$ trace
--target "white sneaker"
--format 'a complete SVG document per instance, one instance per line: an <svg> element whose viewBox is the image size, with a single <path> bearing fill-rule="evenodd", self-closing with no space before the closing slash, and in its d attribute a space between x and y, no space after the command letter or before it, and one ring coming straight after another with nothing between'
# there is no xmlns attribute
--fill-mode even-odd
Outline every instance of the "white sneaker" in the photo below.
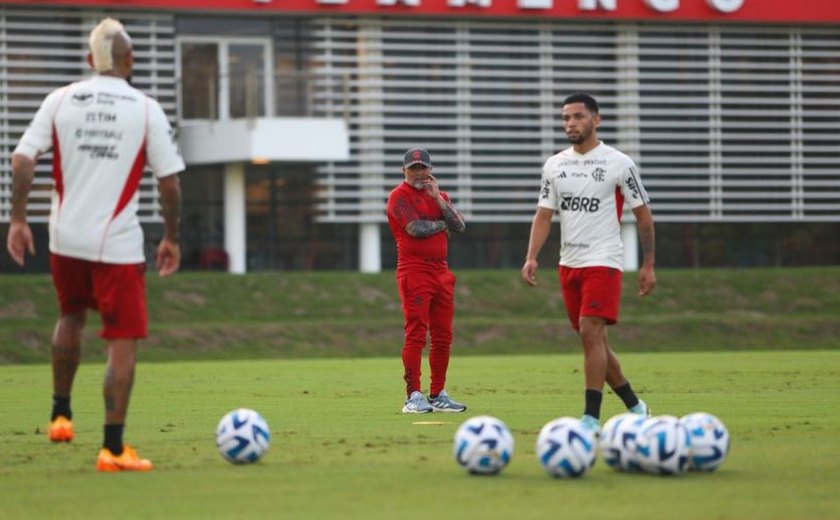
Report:
<svg viewBox="0 0 840 520"><path fill-rule="evenodd" d="M439 412L458 413L463 412L468 408L465 404L452 400L445 390L442 390L437 397L429 399L429 403L434 412Z"/></svg>
<svg viewBox="0 0 840 520"><path fill-rule="evenodd" d="M413 391L406 401L402 409L402 413L430 413L433 411L432 407L420 391Z"/></svg>
<svg viewBox="0 0 840 520"><path fill-rule="evenodd" d="M648 406L645 401L639 399L638 404L628 409L629 412L647 417L651 417L651 412Z"/></svg>

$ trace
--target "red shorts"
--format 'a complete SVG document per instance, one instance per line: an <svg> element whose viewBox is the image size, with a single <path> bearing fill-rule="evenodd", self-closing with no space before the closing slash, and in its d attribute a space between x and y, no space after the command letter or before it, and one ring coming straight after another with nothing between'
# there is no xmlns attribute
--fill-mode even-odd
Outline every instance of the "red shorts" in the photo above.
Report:
<svg viewBox="0 0 840 520"><path fill-rule="evenodd" d="M622 271L614 268L598 266L593 267L575 268L560 266L559 273L564 303L570 320L574 330L579 331L580 327L579 322L581 317L597 317L604 318L609 326L617 322L620 301L622 277Z"/></svg>
<svg viewBox="0 0 840 520"><path fill-rule="evenodd" d="M147 337L147 315L145 285L145 263L135 264L107 264L51 254L50 260L52 276L62 315L79 313L89 308L99 311L103 326L99 334L103 339L120 339L143 338Z"/></svg>

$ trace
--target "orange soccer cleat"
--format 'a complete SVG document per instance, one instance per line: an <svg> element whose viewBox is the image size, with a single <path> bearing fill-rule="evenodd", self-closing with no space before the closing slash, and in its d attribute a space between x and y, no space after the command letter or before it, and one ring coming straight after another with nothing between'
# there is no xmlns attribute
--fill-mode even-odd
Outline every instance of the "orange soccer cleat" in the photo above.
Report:
<svg viewBox="0 0 840 520"><path fill-rule="evenodd" d="M148 459L141 459L133 448L128 445L124 445L123 452L121 455L115 455L108 449L103 447L98 454L97 463L97 470L103 472L134 471L148 471L154 468L152 464Z"/></svg>
<svg viewBox="0 0 840 520"><path fill-rule="evenodd" d="M48 437L51 442L70 442L74 437L74 433L72 421L65 416L59 415L52 421L50 423L48 430Z"/></svg>

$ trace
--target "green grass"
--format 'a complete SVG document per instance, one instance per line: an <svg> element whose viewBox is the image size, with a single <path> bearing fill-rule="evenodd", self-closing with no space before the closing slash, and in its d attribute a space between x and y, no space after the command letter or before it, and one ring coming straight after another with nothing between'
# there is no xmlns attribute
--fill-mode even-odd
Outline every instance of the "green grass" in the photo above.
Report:
<svg viewBox="0 0 840 520"><path fill-rule="evenodd" d="M225 359L283 358L387 357L397 353L402 343L402 317L392 271L369 276L350 272L275 272L234 276L217 273L182 273L164 280L149 272L150 337L145 343L145 358L159 361ZM665 351L837 349L840 327L840 267L730 270L659 270L657 291L643 300L635 295L635 273L625 275L620 325L611 331L611 340L619 352ZM579 343L565 317L555 270L540 271L540 286L530 289L520 282L518 270L457 271L455 335L454 347L459 355L579 352ZM51 282L46 275L0 275L0 363L41 363L49 359L49 342L57 311ZM96 337L100 318L91 313L83 353L86 360L102 360L102 349Z"/></svg>
<svg viewBox="0 0 840 520"><path fill-rule="evenodd" d="M416 519L510 518L641 519L836 519L840 506L837 484L840 479L840 416L836 398L840 392L840 351L775 351L622 354L625 369L656 414L714 413L726 423L732 436L732 451L719 472L670 478L614 473L599 460L592 473L577 482L549 478L533 457L536 434L545 422L560 415L578 415L582 406L581 355L456 356L451 364L449 391L470 405L469 414L432 416L446 424L435 426L412 425L419 417L401 415L401 364L397 353L387 358L139 363L126 437L156 463L156 471L146 474L97 474L92 466L101 438L101 364L87 363L80 369L73 400L78 439L70 445L50 445L43 434L50 396L50 367L43 365L0 366L0 402L4 403L0 435L0 518L242 518L259 515L267 518ZM452 435L462 420L481 413L500 417L512 428L516 442L514 461L497 477L469 477L451 457ZM225 463L215 450L212 432L223 413L239 406L254 407L266 417L273 432L272 446L265 459L254 466L238 467ZM604 418L622 411L618 398L605 396Z"/></svg>

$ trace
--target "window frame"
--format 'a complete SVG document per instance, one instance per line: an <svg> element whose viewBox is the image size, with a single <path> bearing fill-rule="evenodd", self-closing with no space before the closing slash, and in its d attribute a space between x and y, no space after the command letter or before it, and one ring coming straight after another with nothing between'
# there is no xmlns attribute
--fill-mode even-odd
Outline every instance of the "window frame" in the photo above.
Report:
<svg viewBox="0 0 840 520"><path fill-rule="evenodd" d="M189 35L177 37L175 46L177 70L177 110L178 120L195 122L231 119L229 66L230 46L235 45L248 45L261 46L263 50L263 65L265 73L263 79L263 102L265 109L264 113L256 117L274 117L274 82L273 51L272 40L268 37L229 37L197 36ZM219 87L217 95L217 118L195 118L185 119L183 113L183 76L182 45L193 44L216 44L218 49L217 58L217 64L219 72Z"/></svg>

